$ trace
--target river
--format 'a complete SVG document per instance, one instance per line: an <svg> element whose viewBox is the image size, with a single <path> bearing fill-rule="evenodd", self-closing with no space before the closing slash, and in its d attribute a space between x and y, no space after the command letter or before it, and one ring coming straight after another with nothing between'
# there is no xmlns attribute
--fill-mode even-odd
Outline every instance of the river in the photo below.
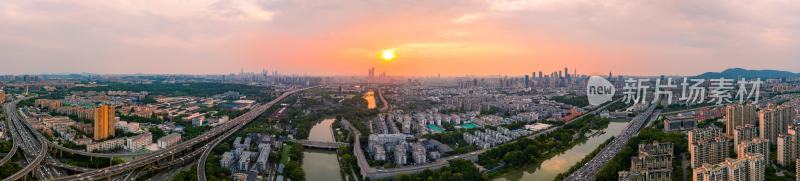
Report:
<svg viewBox="0 0 800 181"><path fill-rule="evenodd" d="M313 181L321 180L330 181L341 181L341 174L337 156L335 151L326 151L306 149L304 153L303 164L303 169L306 175L306 180ZM331 129L334 119L325 119L312 127L308 139L312 141L326 141L331 142L335 140Z"/></svg>
<svg viewBox="0 0 800 181"><path fill-rule="evenodd" d="M368 109L374 109L378 106L376 104L376 100L375 96L374 91L370 90L364 95L364 99L366 99L368 104Z"/></svg>
<svg viewBox="0 0 800 181"><path fill-rule="evenodd" d="M611 137L618 135L622 132L627 125L627 122L610 122L607 128L604 129L605 133L591 137L585 142L574 146L570 149L543 162L539 167L524 171L520 171L508 174L504 177L493 180L495 181L517 181L521 180L525 181L532 180L552 180L559 174L565 172L597 148L601 144Z"/></svg>

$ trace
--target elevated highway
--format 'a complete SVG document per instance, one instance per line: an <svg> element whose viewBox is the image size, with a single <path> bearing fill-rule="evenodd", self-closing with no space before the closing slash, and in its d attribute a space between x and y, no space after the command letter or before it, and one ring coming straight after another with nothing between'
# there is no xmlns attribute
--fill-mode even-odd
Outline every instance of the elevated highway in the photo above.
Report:
<svg viewBox="0 0 800 181"><path fill-rule="evenodd" d="M12 158L13 158L15 154L18 149L18 144L15 143L19 140L15 137L16 132L10 129L12 129L13 128L10 120L6 120L6 128L12 135L12 145L13 145L10 151L1 159L0 160L0 166L4 165L5 164Z"/></svg>
<svg viewBox="0 0 800 181"><path fill-rule="evenodd" d="M19 115L18 111L16 109L16 105L20 100L15 101L4 104L4 108L7 117L11 124L10 130L15 141L14 141L21 149L25 159L23 161L27 163L27 165L17 172L5 179L6 180L18 180L23 178L27 178L28 174L32 174L35 178L44 179L51 178L60 176L64 173L56 169L42 164L47 157L47 142L44 141L44 137L42 136L28 125Z"/></svg>
<svg viewBox="0 0 800 181"><path fill-rule="evenodd" d="M197 167L198 181L206 181L205 169L205 165L208 157L215 146L216 146L220 143L235 133L244 126L248 124L247 123L239 125L233 129L229 130L219 137L215 139L206 145L207 149L202 152L198 161ZM298 92L306 90L315 87L306 87L308 88L297 89L283 94L279 97L273 100L266 104L267 108L265 110L273 105L278 103L288 96ZM262 111L259 115L264 112Z"/></svg>
<svg viewBox="0 0 800 181"><path fill-rule="evenodd" d="M179 143L171 147L150 153L124 163L84 173L57 178L51 180L87 180L108 179L116 176L123 175L139 168L147 167L152 169L156 169L163 166L164 164L179 163L190 161L198 161L191 158L200 155L207 149L211 149L209 143L218 138L224 138L231 135L263 113L272 106L290 95L309 88L297 89L284 93L270 102L260 105L248 112L230 121L211 129L196 137Z"/></svg>

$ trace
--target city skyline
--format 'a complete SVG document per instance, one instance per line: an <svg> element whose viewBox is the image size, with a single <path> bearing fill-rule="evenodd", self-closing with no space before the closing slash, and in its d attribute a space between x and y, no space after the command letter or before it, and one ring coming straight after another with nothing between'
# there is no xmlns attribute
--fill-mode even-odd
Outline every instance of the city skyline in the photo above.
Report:
<svg viewBox="0 0 800 181"><path fill-rule="evenodd" d="M135 1L107 1L39 2L11 1L0 4L0 61L14 66L0 67L0 71L9 74L71 73L86 72L102 74L164 73L171 74L219 74L237 72L241 68L257 72L264 68L298 75L361 75L369 67L387 71L389 75L420 76L521 75L536 71L550 72L566 66L583 74L604 74L608 72L630 75L692 75L738 67L749 69L779 69L800 73L800 61L794 60L800 53L793 51L800 47L800 27L790 18L800 7L789 1L734 2L720 1L631 2L627 1L500 1L420 2L390 1L370 2L344 0L335 2L291 1L161 1L154 3ZM380 60L382 50L392 50L396 54L392 61Z"/></svg>

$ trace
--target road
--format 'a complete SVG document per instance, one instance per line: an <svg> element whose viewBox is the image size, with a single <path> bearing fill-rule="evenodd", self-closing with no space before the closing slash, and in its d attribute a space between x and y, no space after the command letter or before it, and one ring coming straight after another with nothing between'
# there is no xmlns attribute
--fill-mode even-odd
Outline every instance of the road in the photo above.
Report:
<svg viewBox="0 0 800 181"><path fill-rule="evenodd" d="M127 162L120 164L89 172L57 178L53 180L94 180L106 178L121 174L156 162L162 160L170 158L171 162L175 161L174 156L177 154L182 154L182 151L193 149L195 145L202 144L207 144L199 149L207 149L209 146L206 141L211 141L221 136L224 138L234 133L263 113L273 105L292 94L308 89L313 87L297 89L285 93L273 100L265 104L260 105L248 112L230 121L211 129L196 137L165 149L159 150ZM202 152L204 150L195 150L186 156L191 156L199 151Z"/></svg>
<svg viewBox="0 0 800 181"><path fill-rule="evenodd" d="M64 147L58 144L52 142L48 140L45 140L50 146L65 152L86 156L95 157L110 158L131 157L135 157L145 155L150 153L152 152L146 152L124 153L95 153L78 150L73 149Z"/></svg>
<svg viewBox="0 0 800 181"><path fill-rule="evenodd" d="M579 169L563 180L570 181L576 181L595 180L595 176L599 170L606 163L615 157L627 144L630 138L638 134L641 128L649 122L656 120L660 113L660 110L655 110L656 105L652 104L647 110L633 118L633 120L629 123L624 132L614 138L614 140L604 148L588 162Z"/></svg>
<svg viewBox="0 0 800 181"><path fill-rule="evenodd" d="M69 170L80 172L87 172L95 170L96 169L76 166L63 163L53 158L49 157L48 156L47 163L49 165L51 165L56 167L63 168Z"/></svg>
<svg viewBox="0 0 800 181"><path fill-rule="evenodd" d="M568 121L564 124L559 126L549 128L529 136L528 138L530 139L534 139L539 136L542 135L546 134L559 129L563 127L563 125L569 124L572 121L581 119L586 116L595 114L598 112L603 110L609 106L617 102L623 100L621 99L617 99L601 106L601 107L595 109L587 113Z"/></svg>
<svg viewBox="0 0 800 181"><path fill-rule="evenodd" d="M18 144L16 144L17 139L13 139L13 138L17 138L13 136L12 141L12 143L13 145L11 149L0 161L0 166L1 166L7 163L15 154L18 149ZM10 120L6 120L6 129L8 129L8 132L12 133L16 134L15 133L12 129L12 124Z"/></svg>
<svg viewBox="0 0 800 181"><path fill-rule="evenodd" d="M383 104L381 108L380 109L381 112L385 112L389 110L389 104L385 98L384 95L384 93L381 88L378 88L379 97L381 101Z"/></svg>
<svg viewBox="0 0 800 181"><path fill-rule="evenodd" d="M234 129L230 130L223 135L216 139L211 142L211 144L207 145L209 148L204 150L200 157L198 161L197 167L198 181L205 181L206 179L205 170L205 166L207 159L214 147L215 147L225 139L239 130L243 126L247 124L243 124ZM273 100L267 104L267 109L273 105L278 103L288 96L297 92L303 91L307 89L314 88L312 87L295 90L285 93L279 97Z"/></svg>
<svg viewBox="0 0 800 181"><path fill-rule="evenodd" d="M219 138L215 140L214 140L210 146L211 149L206 149L202 154L199 160L198 159L197 170L198 181L207 181L206 177L205 170L207 159L214 147L216 147L223 139L219 139Z"/></svg>
<svg viewBox="0 0 800 181"><path fill-rule="evenodd" d="M15 144L18 144L21 149L25 159L22 161L28 164L22 169L4 180L17 180L25 177L28 173L33 172L35 177L41 179L45 179L57 177L64 175L60 170L46 165L42 165L43 161L47 158L47 150L48 144L44 140L45 138L27 124L22 118L16 108L16 105L20 100L15 101L4 104L4 107L8 120L12 122L11 126L12 136L15 140Z"/></svg>

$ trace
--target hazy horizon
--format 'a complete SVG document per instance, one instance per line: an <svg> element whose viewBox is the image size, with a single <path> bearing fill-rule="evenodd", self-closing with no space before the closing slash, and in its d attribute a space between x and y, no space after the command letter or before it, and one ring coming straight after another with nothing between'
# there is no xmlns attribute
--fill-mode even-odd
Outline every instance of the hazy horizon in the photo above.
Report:
<svg viewBox="0 0 800 181"><path fill-rule="evenodd" d="M629 1L619 0L597 1L574 0L422 1L367 1L345 0L322 1L248 0L202 0L194 1L172 0L150 1L117 0L105 1L38 1L10 0L0 4L0 64L0 74L42 74L87 72L101 74L218 74L237 73L242 68L248 72L259 72L263 69L287 74L357 76L366 75L368 68L375 67L379 73L385 70L389 75L412 76L466 76L522 75L542 71L546 74L568 67L571 74L575 68L579 74L672 75L695 75L707 72L718 72L728 68L767 69L800 72L800 21L793 17L800 11L800 4L787 0L775 0L747 2L717 0L703 1ZM379 51L388 49L396 50L396 58L390 61L379 60Z"/></svg>
<svg viewBox="0 0 800 181"><path fill-rule="evenodd" d="M136 76L163 75L167 76L172 75L207 76L217 76L234 74L238 74L241 72L234 72L211 74L187 73L129 73L107 74L87 72L59 72L55 73L45 73L37 74L27 73L19 74L0 74L1 75L76 75L87 75L85 74L108 76ZM412 75L387 75L393 77L401 77L424 78L430 78L439 76L448 78L469 77L504 77L531 75L530 73L528 74L507 74L485 75L418 75L420 76ZM293 76L309 76L332 77L356 77L367 76L367 74L346 74L324 75L307 74L297 73L288 73L278 72L284 76L288 75ZM628 76L655 77L663 75L666 76L696 76L706 72L688 75L668 74L618 74L612 72L613 76L621 75ZM579 72L579 74L593 76L593 75L602 76L607 76L609 73L590 73L588 74ZM772 69L746 69L749 70L767 70L784 71L786 70ZM260 71L246 71L243 73L251 73L260 74ZM718 71L706 71L709 72L722 72L723 70ZM273 73L271 69L269 72L270 76ZM740 67L733 67L727 69L738 68L742 68ZM793 73L800 74L796 72L791 72ZM538 70L537 72L536 71L538 77ZM545 71L542 72L546 74Z"/></svg>

